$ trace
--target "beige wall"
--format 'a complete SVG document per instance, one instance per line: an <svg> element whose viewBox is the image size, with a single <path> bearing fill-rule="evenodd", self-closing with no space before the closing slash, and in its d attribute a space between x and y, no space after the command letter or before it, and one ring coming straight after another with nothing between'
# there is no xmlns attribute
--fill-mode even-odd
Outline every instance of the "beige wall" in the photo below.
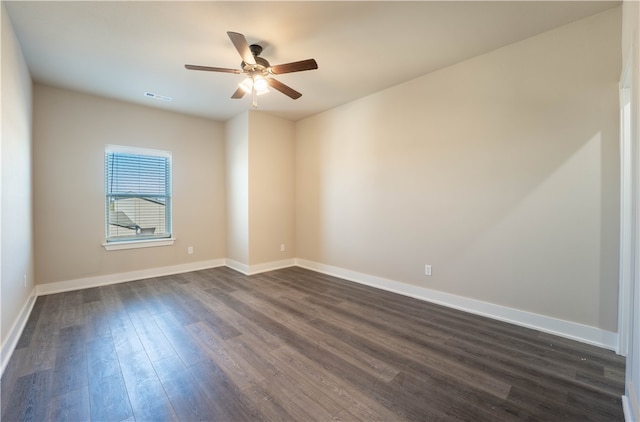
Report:
<svg viewBox="0 0 640 422"><path fill-rule="evenodd" d="M0 179L0 301L0 342L3 350L12 326L18 318L21 310L26 304L34 286L34 273L32 215L31 158L32 146L31 123L31 78L4 6L1 4L1 117L0 160L1 164ZM24 279L25 275L27 280L25 286ZM5 363L5 355L1 360Z"/></svg>
<svg viewBox="0 0 640 422"><path fill-rule="evenodd" d="M225 157L223 124L209 120L125 103L42 85L34 85L34 203L36 280L40 284L225 258ZM172 246L116 251L107 251L101 246L105 239L104 184L104 147L109 144L166 150L172 153L173 179L173 232L177 242ZM192 255L187 254L187 246L195 248Z"/></svg>
<svg viewBox="0 0 640 422"><path fill-rule="evenodd" d="M295 187L295 126L293 122L258 112L252 111L249 117L249 136L250 140L249 159L249 190L250 264L253 265L295 258L295 203L294 199ZM285 244L285 252L280 251L281 244Z"/></svg>
<svg viewBox="0 0 640 422"><path fill-rule="evenodd" d="M639 3L632 0L624 0L622 6L622 42L621 46L623 58L627 58L628 55L633 44L633 39L638 36L638 30L640 11Z"/></svg>
<svg viewBox="0 0 640 422"><path fill-rule="evenodd" d="M227 257L243 266L236 268L248 272L253 271L251 266L295 258L295 203L294 199L295 185L295 124L287 120L256 111L249 111L226 122L227 167ZM285 244L285 251L280 250L281 244Z"/></svg>
<svg viewBox="0 0 640 422"><path fill-rule="evenodd" d="M612 331L616 331L619 215L618 98L617 84L620 72L620 7L404 83L297 123L296 169L297 257L326 264ZM433 276L424 276L424 264L433 265Z"/></svg>
<svg viewBox="0 0 640 422"><path fill-rule="evenodd" d="M227 211L226 232L226 258L245 265L249 264L249 162L249 113L246 112L226 122L225 127L226 159L226 187L226 207Z"/></svg>

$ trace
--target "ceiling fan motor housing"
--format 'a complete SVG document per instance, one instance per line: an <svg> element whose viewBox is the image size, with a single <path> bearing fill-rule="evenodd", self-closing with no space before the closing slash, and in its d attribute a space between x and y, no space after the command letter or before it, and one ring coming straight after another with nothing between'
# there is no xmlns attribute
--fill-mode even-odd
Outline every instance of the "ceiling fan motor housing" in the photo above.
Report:
<svg viewBox="0 0 640 422"><path fill-rule="evenodd" d="M265 59L258 56L262 51L262 47L256 44L251 44L250 48L255 60L256 64L248 64L242 60L241 67L245 72L250 73L254 73L258 72L267 75L271 66L269 62Z"/></svg>

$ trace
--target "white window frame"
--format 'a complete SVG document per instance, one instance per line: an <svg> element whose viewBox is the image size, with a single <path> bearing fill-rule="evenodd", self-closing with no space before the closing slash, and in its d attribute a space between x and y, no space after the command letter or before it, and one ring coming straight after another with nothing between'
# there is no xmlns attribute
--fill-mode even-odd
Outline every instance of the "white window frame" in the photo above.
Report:
<svg viewBox="0 0 640 422"><path fill-rule="evenodd" d="M105 190L104 194L105 202L105 240L102 245L107 251L166 246L172 246L176 240L173 236L173 230L171 226L172 217L169 222L170 228L170 236L162 238L131 239L115 240L108 240L109 222L106 215L109 211L107 198L106 183L107 170L106 167L104 172L105 182ZM105 157L110 153L121 153L152 156L157 156L169 158L170 164L169 186L171 191L172 179L172 154L168 151L134 147L114 145L105 145ZM173 215L172 198L172 194L169 198L170 214Z"/></svg>

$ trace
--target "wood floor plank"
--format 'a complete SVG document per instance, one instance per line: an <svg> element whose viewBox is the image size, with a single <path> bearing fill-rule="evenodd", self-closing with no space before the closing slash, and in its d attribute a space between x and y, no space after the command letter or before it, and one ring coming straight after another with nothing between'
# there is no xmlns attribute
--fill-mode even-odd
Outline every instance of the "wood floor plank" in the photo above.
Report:
<svg viewBox="0 0 640 422"><path fill-rule="evenodd" d="M203 270L182 274L188 282L179 286L184 287L190 286L195 288L200 291L212 287L213 282L215 282L216 288L224 292L229 292L237 290L237 288L224 282L225 278L230 277L216 270ZM237 274L233 275L237 277Z"/></svg>
<svg viewBox="0 0 640 422"><path fill-rule="evenodd" d="M83 295L82 291L73 291L65 293L62 297L61 310L60 308L58 328L62 328L82 324L84 319L84 314L82 306L83 302Z"/></svg>
<svg viewBox="0 0 640 422"><path fill-rule="evenodd" d="M88 385L87 361L86 359L84 330L82 326L72 326L61 329L58 339L56 359L52 376L52 395L64 394L81 389Z"/></svg>
<svg viewBox="0 0 640 422"><path fill-rule="evenodd" d="M168 309L168 312L172 314L174 319L181 324L189 324L197 322L201 320L200 316L190 310L187 304L187 299L181 296L183 293L183 289L179 288L179 284L172 283L174 284L169 284L163 287L163 292L162 301ZM167 312L162 312L162 314L166 314Z"/></svg>
<svg viewBox="0 0 640 422"><path fill-rule="evenodd" d="M217 310L203 302L200 296L202 293L201 286L189 284L179 286L183 292L180 293L186 297L195 297L199 299L185 301L184 304L192 314L197 315L198 320L207 322L211 329L215 330L218 336L224 339L232 338L241 334L241 331L225 320L225 318L217 314ZM211 286L203 286L207 287Z"/></svg>
<svg viewBox="0 0 640 422"><path fill-rule="evenodd" d="M289 413L294 416L294 420L330 420L332 416L330 410L323 407L320 400L316 400L304 386L296 384L296 377L290 373L292 372L283 367L273 377L265 381L264 387L263 391ZM268 359L273 363L278 363L271 357Z"/></svg>
<svg viewBox="0 0 640 422"><path fill-rule="evenodd" d="M396 362L392 363L379 359L366 351L362 349L354 347L340 338L329 334L313 326L310 322L305 325L300 321L292 320L285 323L288 326L304 334L315 341L318 346L326 350L375 377L385 382L391 381L400 371L402 365Z"/></svg>
<svg viewBox="0 0 640 422"><path fill-rule="evenodd" d="M331 413L333 418L344 409L349 409L349 413L364 421L375 420L388 420L394 418L394 414L387 409L371 399L360 391L349 388L349 382L341 377L328 373L318 364L304 355L287 346L270 353L286 367L295 372L297 379L302 381L307 380L311 383L309 391L313 395L313 391L318 389L328 395L327 399L335 403Z"/></svg>
<svg viewBox="0 0 640 422"><path fill-rule="evenodd" d="M491 368L492 372L499 374L513 384L525 387L531 396L542 396L549 400L561 402L566 401L568 387L572 386L575 391L590 395L596 390L599 398L606 400L610 397L615 397L619 396L614 384L607 383L604 385L610 389L602 388L603 384L598 382L583 382L571 368L563 370L559 368L555 370L551 369L552 365L546 363L535 365L525 358L519 360L517 355L511 356L500 353L491 352L485 353L481 348L458 344L457 348L477 357L483 362L489 362L485 365ZM591 381L594 379L589 377Z"/></svg>
<svg viewBox="0 0 640 422"><path fill-rule="evenodd" d="M524 409L531 418L534 416L540 420L556 421L560 422L565 421L593 421L624 420L617 418L603 418L600 416L573 406L561 405L554 401L546 400L543 396L531 394L529 390L523 387L515 386L511 390L509 399L507 403L520 409Z"/></svg>
<svg viewBox="0 0 640 422"><path fill-rule="evenodd" d="M234 309L232 303L227 303L227 299L232 296L225 293L221 293L217 290L209 288L204 291L206 295L206 300L210 308L215 308L216 312L230 324L241 332L244 337L250 336L262 343L262 350L271 350L276 349L280 346L281 342L277 337L255 323L241 315L238 311Z"/></svg>
<svg viewBox="0 0 640 422"><path fill-rule="evenodd" d="M245 293L234 294L246 303L251 303L254 308L268 315L272 314L280 323L294 331L301 334L306 338L313 342L317 347L321 347L348 362L368 372L372 375L388 382L395 377L400 370L396 367L384 362L359 349L352 347L335 336L329 335L322 331L315 328L308 320L314 314L308 313L296 313L297 317L282 317L282 311L279 310L280 302L275 302L268 300L264 300L266 295L259 295L249 300Z"/></svg>
<svg viewBox="0 0 640 422"><path fill-rule="evenodd" d="M225 341L225 346L234 353L234 355L240 357L257 372L256 378L261 378L264 380L268 380L277 374L280 369L272 364L271 357L269 353L273 349L264 349L261 342L252 336L246 336L242 335ZM259 382L259 384L264 384L264 382Z"/></svg>
<svg viewBox="0 0 640 422"><path fill-rule="evenodd" d="M142 351L124 357L119 360L122 373L132 410L136 420L161 420L165 421L178 420L164 389L146 353Z"/></svg>
<svg viewBox="0 0 640 422"><path fill-rule="evenodd" d="M115 345L111 338L100 338L87 343L87 362L89 385L89 396L91 420L123 420L133 415L120 367Z"/></svg>
<svg viewBox="0 0 640 422"><path fill-rule="evenodd" d="M107 337L111 337L111 330L109 324L108 310L105 304L102 300L84 302L82 306L84 317L82 326L83 328L85 342L89 342L98 338Z"/></svg>
<svg viewBox="0 0 640 422"><path fill-rule="evenodd" d="M523 409L512 405L489 394L478 393L440 374L434 373L427 374L414 372L408 367L405 371L401 372L390 384L394 391L399 391L398 399L393 405L400 405L403 412L419 412L421 407L427 406L438 410L444 420L459 421L505 421L521 419L528 420L532 415ZM385 400L388 394L381 390L381 386L376 386L373 392L373 396L381 396L381 400Z"/></svg>
<svg viewBox="0 0 640 422"><path fill-rule="evenodd" d="M49 401L48 406L46 420L51 421L86 421L91 420L89 392L88 385L80 388L80 389L53 396Z"/></svg>
<svg viewBox="0 0 640 422"><path fill-rule="evenodd" d="M472 354L464 356L457 352L466 349L458 342L462 340L454 338L447 343L454 348L437 347L439 343L426 342L419 342L419 345L434 349L439 349L442 355L453 356L457 356L458 360L466 359L465 365L480 367L484 370L487 362L497 361L495 352L490 352L494 347L496 341L482 341L476 337L474 342L469 344L470 349L483 354L482 360L473 364L468 359ZM515 366L525 368L532 365L536 366L536 373L542 368L543 371L534 375L529 371L530 378L538 384L547 377L555 377L559 372L564 375L575 376L576 372L575 368L569 367L540 358L535 358L533 354L521 352L519 357L514 349L510 349L511 354L512 362L518 359L517 363L514 363ZM410 338L415 341L420 339L420 327L410 323L410 321L406 321L404 325L400 325L400 321L393 321L395 324L386 326L386 329L393 330L405 340ZM377 319L377 313L373 320L366 320L370 326ZM353 314L346 313L342 313L342 317L353 317ZM501 361L502 367L508 366L505 361ZM476 347L479 342L485 347L480 348ZM494 371L500 371L501 368L494 366ZM602 366L596 365L600 372L602 372ZM557 392L549 391L550 394L558 395ZM535 362L528 366L529 361L535 360ZM380 322L372 325L374 326L381 326ZM427 333L430 340L432 333ZM582 362L583 366L589 364ZM500 356L504 359L506 355ZM401 342L399 339L395 342ZM460 336L464 337L464 333Z"/></svg>
<svg viewBox="0 0 640 422"><path fill-rule="evenodd" d="M140 338L137 333L128 315L126 315L120 319L119 317L111 318L109 322L110 324L111 336L116 349L120 355L126 356L126 355L135 353L144 350L144 348Z"/></svg>
<svg viewBox="0 0 640 422"><path fill-rule="evenodd" d="M35 330L37 326L46 300L42 297L37 298L32 310L30 317L27 322L20 338L16 345L16 349L24 348L29 346Z"/></svg>
<svg viewBox="0 0 640 422"><path fill-rule="evenodd" d="M124 310L128 313L134 313L134 312L146 310L145 304L146 300L142 296L138 294L138 289L136 289L134 283L125 283L117 286L121 288L116 288L116 292ZM127 286L127 288L122 288L123 284Z"/></svg>
<svg viewBox="0 0 640 422"><path fill-rule="evenodd" d="M43 298L43 308L41 312L45 317L40 318L38 323L33 331L32 336L24 362L22 366L23 370L19 375L26 375L37 372L52 369L55 364L56 349L55 346L58 333L60 316L62 312L62 294L56 294L47 296Z"/></svg>
<svg viewBox="0 0 640 422"><path fill-rule="evenodd" d="M227 300L233 304L233 308L242 314L248 319L260 326L285 343L293 346L302 352L314 357L327 366L327 370L342 374L349 374L353 380L358 380L363 385L375 383L375 379L365 374L353 365L342 359L317 346L313 339L309 339L301 333L298 333L250 306L234 298L228 297Z"/></svg>
<svg viewBox="0 0 640 422"><path fill-rule="evenodd" d="M129 314L132 324L147 355L152 362L158 360L174 355L175 351L156 322L146 310Z"/></svg>
<svg viewBox="0 0 640 422"><path fill-rule="evenodd" d="M137 422L150 420L205 421L492 421L616 422L624 420L620 397L624 391L625 360L611 351L388 292L296 267L247 276L225 267L210 269L39 297L0 382L0 415L3 420L73 421L100 420Z"/></svg>
<svg viewBox="0 0 640 422"><path fill-rule="evenodd" d="M209 402L215 404L216 411L213 415L217 420L228 421L261 421L263 418L258 409L253 405L251 401L246 399L245 395L224 371L212 361L202 361L188 368L189 370L209 398Z"/></svg>
<svg viewBox="0 0 640 422"><path fill-rule="evenodd" d="M147 311L152 315L160 313L169 312L172 310L171 303L170 303L173 298L171 292L167 291L165 286L163 286L163 279L146 279L138 290L139 294L143 294L145 299L144 303ZM158 284L149 284L153 282Z"/></svg>
<svg viewBox="0 0 640 422"><path fill-rule="evenodd" d="M187 367L204 360L208 359L207 354L196 342L189 333L185 330L183 325L178 321L172 312L157 314L152 317L159 327L168 341Z"/></svg>
<svg viewBox="0 0 640 422"><path fill-rule="evenodd" d="M499 398L506 399L511 385L491 375L457 363L447 355L435 352L431 349L414 348L410 343L397 336L390 340L380 332L373 329L368 329L360 323L354 327L360 334L349 332L332 323L319 318L311 322L314 326L338 338L342 338L356 348L372 351L378 359L399 362L404 366L410 366L413 371L430 372L442 372L449 376L457 379L462 383L469 384L478 389L494 395Z"/></svg>
<svg viewBox="0 0 640 422"><path fill-rule="evenodd" d="M25 363L28 357L29 350L26 346L25 348L16 349L13 353L4 371L0 385L0 420L2 420L1 416L4 414L6 409L11 402L11 395L18 379L21 375L25 373L29 374L30 372L26 364Z"/></svg>
<svg viewBox="0 0 640 422"><path fill-rule="evenodd" d="M309 415L298 405L288 400L283 400L287 403L281 403L284 401L273 396L271 392L268 392L265 386L268 382L264 381L262 383L251 387L245 391L245 395L253 404L258 410L261 415L263 420L268 421L280 421L285 422L309 419ZM292 410L287 404L294 407Z"/></svg>
<svg viewBox="0 0 640 422"><path fill-rule="evenodd" d="M216 417L220 412L211 401L198 382L196 377L191 373L177 355L165 358L152 363L178 419L182 421L194 421L221 420Z"/></svg>
<svg viewBox="0 0 640 422"><path fill-rule="evenodd" d="M398 391L397 399L405 400L399 411L404 412L410 412L418 401L434 404L432 407L446 413L447 418L466 420L465 418L453 417L451 413L453 408L456 414L463 414L466 410L467 420L471 420L469 415L478 413L475 407L468 409L469 405L474 402L491 403L495 406L504 401L505 395L512 387L502 382L496 382L495 377L485 376L479 377L477 373L469 372L469 377L465 377L459 366L451 366L444 361L425 354L422 359L405 355L407 348L397 349L391 347L387 349L379 345L374 347L363 338L352 334L348 340L355 347L360 347L383 354L378 358L392 359L399 364L403 363L402 371L391 382L394 391ZM376 395L384 404L388 395L386 390L389 386L380 383L375 386ZM406 381L415 378L425 381L421 388L413 390L407 390L407 385L413 385ZM332 330L338 336L343 337L339 331ZM390 408L395 408L396 403L389 403ZM479 415L475 415L477 419L481 420Z"/></svg>
<svg viewBox="0 0 640 422"><path fill-rule="evenodd" d="M92 288L89 288L81 290L82 299L83 303L88 303L98 301L102 300L101 299L101 292L100 288L96 287Z"/></svg>
<svg viewBox="0 0 640 422"><path fill-rule="evenodd" d="M51 382L52 369L36 372L18 378L13 386L6 409L1 418L4 421L31 421L36 422L44 420L47 414L47 406L52 393Z"/></svg>
<svg viewBox="0 0 640 422"><path fill-rule="evenodd" d="M199 321L199 323L188 325L186 329L207 353L209 357L217 366L221 368L240 390L242 390L260 382L265 378L257 371L240 356L234 354L225 347L223 340L216 335L214 331L209 328L208 324Z"/></svg>

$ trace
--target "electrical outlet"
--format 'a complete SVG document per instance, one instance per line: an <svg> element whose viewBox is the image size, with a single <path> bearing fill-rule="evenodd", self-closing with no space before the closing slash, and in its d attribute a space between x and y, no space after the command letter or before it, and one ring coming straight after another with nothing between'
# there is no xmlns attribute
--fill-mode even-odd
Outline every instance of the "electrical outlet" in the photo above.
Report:
<svg viewBox="0 0 640 422"><path fill-rule="evenodd" d="M23 277L23 280L24 288L28 287L27 286L27 276L26 273Z"/></svg>
<svg viewBox="0 0 640 422"><path fill-rule="evenodd" d="M285 252L286 250L286 246L285 244L281 244L280 246L280 250L281 252Z"/></svg>
<svg viewBox="0 0 640 422"><path fill-rule="evenodd" d="M187 249L187 253L189 254L193 254L194 251L192 246L189 246Z"/></svg>
<svg viewBox="0 0 640 422"><path fill-rule="evenodd" d="M425 265L425 275L430 276L432 275L432 266L430 265Z"/></svg>

